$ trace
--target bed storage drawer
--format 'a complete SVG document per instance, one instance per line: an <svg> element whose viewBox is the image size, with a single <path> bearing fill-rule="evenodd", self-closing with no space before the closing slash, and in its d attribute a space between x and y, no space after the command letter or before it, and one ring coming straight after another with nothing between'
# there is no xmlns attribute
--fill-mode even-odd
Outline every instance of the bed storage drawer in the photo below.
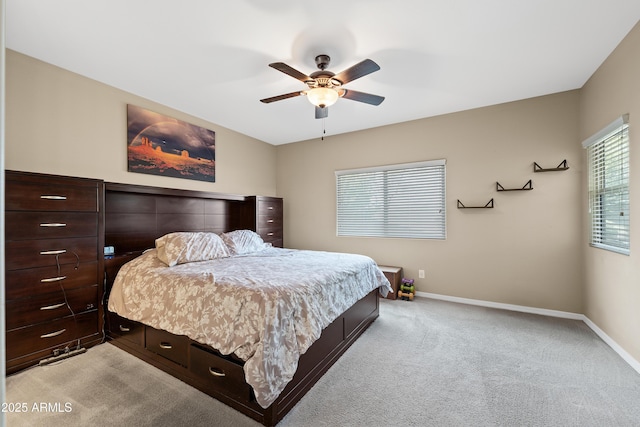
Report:
<svg viewBox="0 0 640 427"><path fill-rule="evenodd" d="M109 336L113 339L117 339L121 338L141 346L144 346L144 335L145 328L143 324L124 318L112 312L108 312L108 324Z"/></svg>
<svg viewBox="0 0 640 427"><path fill-rule="evenodd" d="M218 355L210 352L196 345L191 345L190 354L190 371L200 378L207 378L206 382L208 386L219 391L244 400L249 400L251 395L251 388L245 381L243 367L239 364Z"/></svg>
<svg viewBox="0 0 640 427"><path fill-rule="evenodd" d="M378 310L378 300L377 291L375 292L371 292L356 303L343 314L344 319L345 337L352 333L357 328L366 323L370 314Z"/></svg>
<svg viewBox="0 0 640 427"><path fill-rule="evenodd" d="M147 326L145 329L146 346L147 350L151 351L181 365L186 367L188 363L188 350L190 339L185 336L177 336L166 331L160 330Z"/></svg>
<svg viewBox="0 0 640 427"><path fill-rule="evenodd" d="M324 329L319 339L313 343L311 347L300 357L297 370L294 378L304 378L313 368L321 363L323 359L327 357L331 352L335 348L344 340L344 320L340 317Z"/></svg>

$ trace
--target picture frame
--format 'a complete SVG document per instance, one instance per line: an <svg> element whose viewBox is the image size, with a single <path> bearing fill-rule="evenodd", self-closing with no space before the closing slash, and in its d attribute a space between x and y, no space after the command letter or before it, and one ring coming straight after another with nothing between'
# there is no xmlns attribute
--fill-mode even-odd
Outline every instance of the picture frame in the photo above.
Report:
<svg viewBox="0 0 640 427"><path fill-rule="evenodd" d="M127 103L127 136L128 172L149 174L211 182L215 182L215 131L192 124L155 112Z"/></svg>

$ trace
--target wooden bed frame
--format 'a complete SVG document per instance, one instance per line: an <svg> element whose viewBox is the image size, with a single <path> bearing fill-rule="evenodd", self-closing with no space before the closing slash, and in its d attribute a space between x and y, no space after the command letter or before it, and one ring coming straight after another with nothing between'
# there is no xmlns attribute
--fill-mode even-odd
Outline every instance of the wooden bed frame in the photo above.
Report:
<svg viewBox="0 0 640 427"><path fill-rule="evenodd" d="M189 339L152 328L105 311L107 319L106 326L109 340L114 345L172 375L267 426L276 425L295 405L380 314L377 288L355 304L325 329L320 337L300 359L295 376L272 405L265 409L257 404L250 386L245 382L242 361L235 357L222 355L212 348ZM122 265L140 254L143 250L153 247L156 238L173 231L201 231L224 232L243 228L252 229L256 226L247 222L245 196L155 188L121 184L105 183L105 246L115 246L116 254L105 260L105 303L117 272Z"/></svg>

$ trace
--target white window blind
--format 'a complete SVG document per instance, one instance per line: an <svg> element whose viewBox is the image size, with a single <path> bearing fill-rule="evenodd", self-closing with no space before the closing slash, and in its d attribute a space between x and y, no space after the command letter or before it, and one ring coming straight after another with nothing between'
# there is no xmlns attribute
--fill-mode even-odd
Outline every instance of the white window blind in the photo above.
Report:
<svg viewBox="0 0 640 427"><path fill-rule="evenodd" d="M415 238L436 239L444 239L446 235L445 220L445 160L432 161L350 170L336 171L337 211L337 236L343 236Z"/></svg>
<svg viewBox="0 0 640 427"><path fill-rule="evenodd" d="M629 189L629 155L628 114L620 118L587 140L583 142L583 147L587 149L589 175L589 207L591 227L591 245L597 247L629 255L630 246Z"/></svg>

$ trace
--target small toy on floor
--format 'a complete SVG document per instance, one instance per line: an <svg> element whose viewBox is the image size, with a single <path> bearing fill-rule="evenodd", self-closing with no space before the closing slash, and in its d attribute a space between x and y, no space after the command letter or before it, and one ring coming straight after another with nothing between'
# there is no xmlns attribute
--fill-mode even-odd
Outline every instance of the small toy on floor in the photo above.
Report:
<svg viewBox="0 0 640 427"><path fill-rule="evenodd" d="M413 300L415 292L414 279L403 278L401 282L400 289L398 292L398 296L403 300Z"/></svg>

